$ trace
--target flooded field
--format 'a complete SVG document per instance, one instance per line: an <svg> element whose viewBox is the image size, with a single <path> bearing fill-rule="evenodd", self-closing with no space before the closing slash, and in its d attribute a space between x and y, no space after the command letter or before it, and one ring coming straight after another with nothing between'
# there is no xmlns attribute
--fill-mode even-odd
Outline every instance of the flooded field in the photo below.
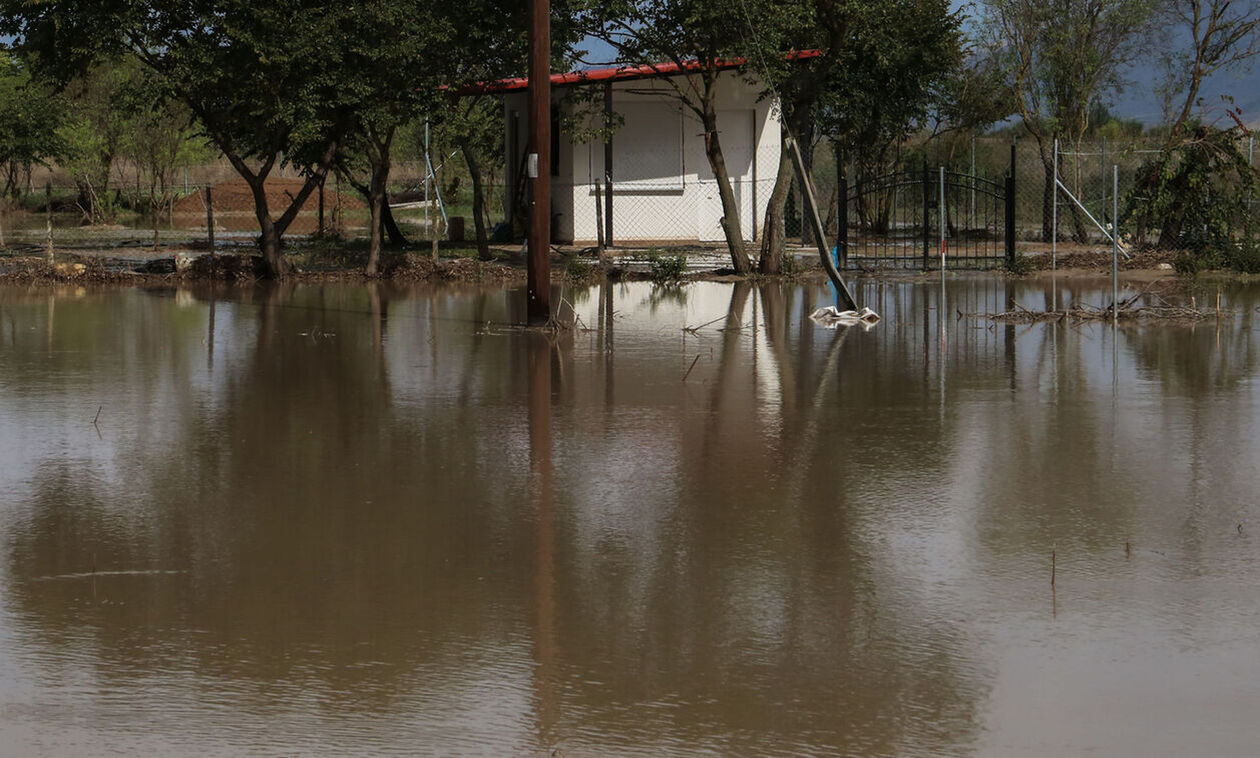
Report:
<svg viewBox="0 0 1260 758"><path fill-rule="evenodd" d="M806 316L830 298L826 289L701 282L677 289L618 283L569 293L578 328L551 338L511 326L523 317L523 295L503 290L300 285L269 289L0 290L0 754L682 756L686 755L1045 756L1255 755L1260 741L1260 492L1258 286L1226 285L1220 293L1231 318L1187 324L995 324L972 314L1110 299L1110 283L1066 285L959 276L942 292L936 280L862 283L858 297L885 316L872 330L827 331Z"/></svg>

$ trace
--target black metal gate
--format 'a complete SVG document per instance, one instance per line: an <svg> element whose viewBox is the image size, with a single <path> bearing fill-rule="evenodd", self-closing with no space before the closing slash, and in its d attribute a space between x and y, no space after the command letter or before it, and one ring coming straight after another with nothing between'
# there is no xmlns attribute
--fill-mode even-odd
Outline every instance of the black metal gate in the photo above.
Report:
<svg viewBox="0 0 1260 758"><path fill-rule="evenodd" d="M1015 261L1015 204L1014 149L1012 145L1010 166L1002 182L924 165L920 168L902 171L860 182L850 189L845 178L839 179L839 263L842 269L881 268L938 269L942 267L964 269L1001 267Z"/></svg>

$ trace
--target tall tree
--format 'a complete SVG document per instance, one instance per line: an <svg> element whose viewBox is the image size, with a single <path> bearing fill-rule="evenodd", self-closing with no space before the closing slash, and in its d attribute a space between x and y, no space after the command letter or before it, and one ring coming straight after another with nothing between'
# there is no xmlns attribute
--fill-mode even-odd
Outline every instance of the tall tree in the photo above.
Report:
<svg viewBox="0 0 1260 758"><path fill-rule="evenodd" d="M32 166L43 165L63 154L65 147L60 130L66 116L66 108L64 100L37 81L33 81L27 69L7 53L0 53L0 175L3 179L3 188L0 195L16 198L20 192L23 174L28 180Z"/></svg>
<svg viewBox="0 0 1260 758"><path fill-rule="evenodd" d="M15 37L18 48L28 54L31 62L63 82L103 56L128 50L163 80L173 94L188 106L212 141L251 188L261 233L260 244L268 274L279 277L288 269L281 252L281 237L326 173L339 145L355 124L355 112L378 93L373 90L345 86L344 77L360 42L344 32L357 27L363 4L332 4L310 0L273 0L264 4L241 0L119 0L107 4L82 0L49 0L35 4L20 0L0 0L1 30ZM306 180L275 215L264 185L273 170L284 163L294 165Z"/></svg>
<svg viewBox="0 0 1260 758"><path fill-rule="evenodd" d="M1167 0L1163 10L1170 51L1164 62L1167 73L1165 96L1170 106L1166 135L1158 155L1139 168L1126 210L1140 241L1152 229L1159 229L1158 246L1188 251L1202 265L1220 265L1224 252L1234 249L1232 236L1252 223L1250 203L1260 178L1239 146L1245 131L1238 113L1227 105L1227 114L1237 123L1221 129L1195 121L1202 85L1218 71L1248 67L1260 51L1260 11L1255 0Z"/></svg>
<svg viewBox="0 0 1260 758"><path fill-rule="evenodd" d="M369 166L367 194L371 216L369 253L364 272L371 277L378 273L394 141L400 127L435 108L442 89L457 72L453 47L457 35L452 15L435 3L417 3L406 0L370 0L358 4L347 19L341 33L352 40L342 62L340 87L363 94L352 112L352 127L346 134L347 148L361 150Z"/></svg>
<svg viewBox="0 0 1260 758"><path fill-rule="evenodd" d="M1156 0L982 0L982 21L989 46L999 58L1025 129L1036 142L1044 170L1043 201L1043 239L1051 239L1055 168L1053 144L1056 139L1077 147L1088 128L1091 106L1120 88L1124 71L1144 49L1142 42L1150 37ZM1080 213L1073 204L1074 237L1083 242L1088 238Z"/></svg>
<svg viewBox="0 0 1260 758"><path fill-rule="evenodd" d="M1165 0L1163 15L1173 39L1170 45L1171 52L1164 61L1167 74L1164 94L1177 109L1169 114L1169 141L1173 142L1182 137L1199 101L1199 93L1204 82L1218 71L1249 67L1260 50L1260 4L1254 0ZM1177 37L1184 35L1179 45Z"/></svg>
<svg viewBox="0 0 1260 758"><path fill-rule="evenodd" d="M134 128L135 99L130 96L142 77L139 64L125 54L119 54L99 62L72 78L62 93L67 104L67 117L60 130L65 147L61 162L76 184L78 204L88 223L102 223L110 220L117 208L109 192L116 162L123 150L125 141Z"/></svg>
<svg viewBox="0 0 1260 758"><path fill-rule="evenodd" d="M805 58L761 53L756 61L765 69L780 103L785 140L789 132L801 142L802 151L808 151L813 132L828 137L842 156L879 151L899 139L924 118L933 93L962 59L959 14L951 12L948 0L797 0L795 11L782 17L791 22L779 44L798 50L817 49L818 56ZM791 160L784 152L767 211L759 266L764 273L777 273L784 248L783 217L792 176Z"/></svg>
<svg viewBox="0 0 1260 758"><path fill-rule="evenodd" d="M731 73L727 64L735 59L779 58L783 51L784 31L799 12L798 6L760 0L610 0L597 3L588 15L591 31L615 48L622 62L629 64L671 63L687 73L662 78L668 84L670 94L699 120L703 133L705 155L716 182L723 212L721 223L736 273L751 273L752 265L742 233L740 210L722 148L717 112L718 85L736 76L747 76L747 72Z"/></svg>

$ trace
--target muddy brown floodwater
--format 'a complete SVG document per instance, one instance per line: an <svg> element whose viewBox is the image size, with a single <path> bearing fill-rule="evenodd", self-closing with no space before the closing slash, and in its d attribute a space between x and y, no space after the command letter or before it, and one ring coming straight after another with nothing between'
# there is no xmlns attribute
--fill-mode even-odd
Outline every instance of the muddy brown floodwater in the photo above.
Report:
<svg viewBox="0 0 1260 758"><path fill-rule="evenodd" d="M942 292L933 281L864 282L858 293L885 316L872 330L826 331L805 316L829 298L826 289L702 282L678 289L619 283L571 293L580 327L553 339L512 327L524 300L516 291L305 285L268 289L0 289L0 753L7 755L321 755L664 756L717 755L1254 756L1260 748L1260 510L1258 285L1224 285L1226 319L1187 324L994 324L970 314L1072 301L1106 303L1108 283L1050 285L959 276Z"/></svg>

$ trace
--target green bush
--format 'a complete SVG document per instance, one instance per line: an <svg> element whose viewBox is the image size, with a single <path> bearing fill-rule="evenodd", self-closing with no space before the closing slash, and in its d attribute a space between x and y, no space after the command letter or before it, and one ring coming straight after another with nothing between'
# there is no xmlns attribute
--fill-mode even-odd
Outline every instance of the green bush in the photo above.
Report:
<svg viewBox="0 0 1260 758"><path fill-rule="evenodd" d="M687 259L684 254L662 255L658 250L651 250L647 257L651 277L658 281L677 281L682 279L686 271Z"/></svg>
<svg viewBox="0 0 1260 758"><path fill-rule="evenodd" d="M1180 274L1188 276L1195 276L1205 268L1204 262L1201 256L1190 250L1183 250L1176 255L1173 262L1174 269Z"/></svg>
<svg viewBox="0 0 1260 758"><path fill-rule="evenodd" d="M1247 274L1260 274L1260 240L1252 238L1246 238L1231 248L1227 256L1227 265L1235 271Z"/></svg>
<svg viewBox="0 0 1260 758"><path fill-rule="evenodd" d="M584 280L590 275L592 267L590 263L577 256L570 258L566 266L566 273L568 278L575 281L580 281Z"/></svg>
<svg viewBox="0 0 1260 758"><path fill-rule="evenodd" d="M1234 129L1224 130L1200 126L1137 170L1135 185L1126 202L1124 221L1133 225L1137 242L1142 243L1158 229L1157 247L1180 250L1175 266L1185 274L1230 264L1235 239L1246 231L1249 215L1247 200L1258 188L1257 173L1240 147L1241 132Z"/></svg>
<svg viewBox="0 0 1260 758"><path fill-rule="evenodd" d="M1005 268L1008 273L1017 276L1025 276L1029 274L1033 271L1033 264L1030 258L1023 254L1017 254L1013 260L1009 261L1005 264Z"/></svg>

